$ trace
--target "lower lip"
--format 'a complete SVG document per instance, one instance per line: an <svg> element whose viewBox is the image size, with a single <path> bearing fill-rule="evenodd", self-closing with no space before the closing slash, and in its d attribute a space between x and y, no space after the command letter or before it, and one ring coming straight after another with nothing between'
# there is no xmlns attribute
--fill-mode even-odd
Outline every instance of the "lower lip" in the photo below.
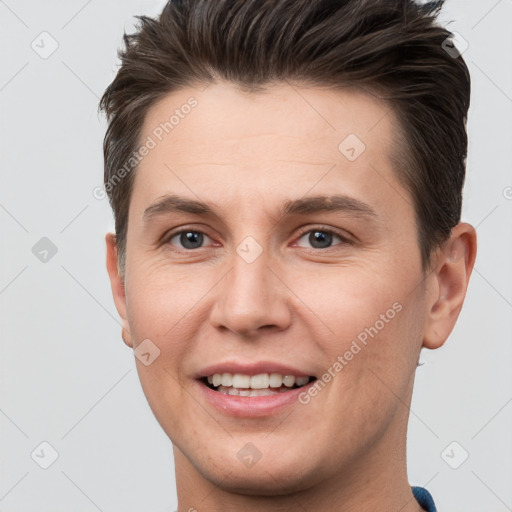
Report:
<svg viewBox="0 0 512 512"><path fill-rule="evenodd" d="M272 415L277 413L285 407L298 402L299 395L307 390L315 382L313 381L299 388L295 388L289 391L281 392L270 395L262 396L247 397L230 395L213 390L201 381L196 379L196 382L204 396L206 401L222 412L233 416L246 417L259 417Z"/></svg>

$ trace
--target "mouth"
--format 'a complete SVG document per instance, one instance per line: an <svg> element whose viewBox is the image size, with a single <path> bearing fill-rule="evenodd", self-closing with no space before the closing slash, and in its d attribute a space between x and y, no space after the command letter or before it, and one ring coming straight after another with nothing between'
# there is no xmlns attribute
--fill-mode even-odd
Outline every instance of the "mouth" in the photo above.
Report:
<svg viewBox="0 0 512 512"><path fill-rule="evenodd" d="M219 393L226 395L245 397L250 397L267 396L286 393L305 386L317 379L313 376L304 376L284 375L277 373L263 373L255 375L250 375L238 373L215 373L198 379L210 389Z"/></svg>

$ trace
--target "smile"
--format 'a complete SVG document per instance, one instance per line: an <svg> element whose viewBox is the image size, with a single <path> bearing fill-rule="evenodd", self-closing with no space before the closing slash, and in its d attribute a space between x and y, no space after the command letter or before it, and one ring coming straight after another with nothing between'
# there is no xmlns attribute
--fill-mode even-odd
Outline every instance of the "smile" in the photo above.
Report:
<svg viewBox="0 0 512 512"><path fill-rule="evenodd" d="M227 395L248 397L267 396L290 391L304 386L316 378L312 377L288 375L283 375L279 373L263 373L255 375L250 375L238 373L215 373L202 379L204 383L211 389L220 393Z"/></svg>

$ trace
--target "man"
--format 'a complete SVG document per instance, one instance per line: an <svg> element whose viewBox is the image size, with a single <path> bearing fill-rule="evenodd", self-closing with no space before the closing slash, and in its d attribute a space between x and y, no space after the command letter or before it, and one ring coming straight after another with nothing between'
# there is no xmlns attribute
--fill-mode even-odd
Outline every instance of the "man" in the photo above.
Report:
<svg viewBox="0 0 512 512"><path fill-rule="evenodd" d="M461 309L477 251L475 229L460 220L467 140L465 127L470 91L469 75L462 58L444 50L451 34L435 23L439 5L421 5L405 0L274 0L184 0L168 2L158 20L141 17L138 33L126 37L121 68L100 101L109 121L105 142L105 185L115 214L116 234L107 234L107 265L116 306L123 322L122 338L135 352L140 379L151 408L174 446L179 511L402 511L436 510L432 496L423 488L409 486L406 468L406 430L415 372L421 347L436 349L447 340Z"/></svg>

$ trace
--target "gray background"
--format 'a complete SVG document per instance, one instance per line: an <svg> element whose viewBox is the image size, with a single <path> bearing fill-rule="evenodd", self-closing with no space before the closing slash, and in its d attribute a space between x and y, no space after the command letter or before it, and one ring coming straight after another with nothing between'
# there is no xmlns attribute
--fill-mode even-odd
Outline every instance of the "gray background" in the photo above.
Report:
<svg viewBox="0 0 512 512"><path fill-rule="evenodd" d="M1 345L0 364L0 510L4 512L83 511L171 511L177 508L171 444L153 417L140 388L131 351L121 342L119 325L104 266L104 233L114 227L107 201L94 198L93 190L102 183L102 141L106 123L97 114L97 101L115 73L123 29L131 32L135 14L157 15L164 3L160 0L79 0L65 1L0 0L1 68L0 80L1 152L0 228L2 233L0 276ZM469 123L470 147L463 219L478 227L479 252L466 303L453 334L441 350L422 352L412 407L408 443L410 484L427 486L433 494L440 511L501 512L512 510L512 321L512 223L511 125L512 113L512 0L448 0L442 19L455 21L449 26L470 44L464 54L472 73L473 92ZM50 443L59 456L47 470L40 467L52 462L52 451L41 442ZM55 255L49 246L46 236L58 250ZM58 47L51 56L46 55L56 43Z"/></svg>

